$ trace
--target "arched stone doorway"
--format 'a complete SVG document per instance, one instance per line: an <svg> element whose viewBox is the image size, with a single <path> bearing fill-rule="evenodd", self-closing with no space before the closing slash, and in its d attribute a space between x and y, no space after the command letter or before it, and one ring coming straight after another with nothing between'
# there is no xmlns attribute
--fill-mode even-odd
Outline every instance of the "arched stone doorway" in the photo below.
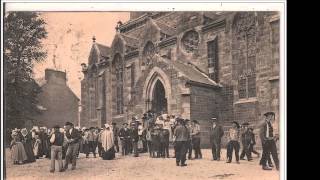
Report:
<svg viewBox="0 0 320 180"><path fill-rule="evenodd" d="M154 86L152 96L152 103L151 101L152 107L151 105L151 110L157 114L160 114L167 113L167 99L165 95L165 89L161 81L159 80L157 80Z"/></svg>
<svg viewBox="0 0 320 180"><path fill-rule="evenodd" d="M157 113L168 113L172 113L170 108L170 104L172 100L171 95L171 84L169 79L164 71L158 67L153 67L151 71L149 72L147 77L146 77L144 86L143 87L143 98L141 98L145 101L144 112L151 110Z"/></svg>

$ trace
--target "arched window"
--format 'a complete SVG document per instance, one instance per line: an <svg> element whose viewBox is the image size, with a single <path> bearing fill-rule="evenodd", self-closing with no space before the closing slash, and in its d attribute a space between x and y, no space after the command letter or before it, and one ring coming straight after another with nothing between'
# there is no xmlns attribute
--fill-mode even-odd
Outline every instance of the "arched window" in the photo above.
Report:
<svg viewBox="0 0 320 180"><path fill-rule="evenodd" d="M142 66L145 66L150 64L153 57L154 57L155 53L155 47L153 43L149 41L148 41L145 46L143 50L143 59Z"/></svg>
<svg viewBox="0 0 320 180"><path fill-rule="evenodd" d="M116 106L117 114L123 114L124 112L123 94L123 88L124 90L123 83L124 79L123 77L124 73L123 70L123 62L121 57L120 54L116 54L114 58L114 68L116 79L116 88L115 86L116 94Z"/></svg>
<svg viewBox="0 0 320 180"><path fill-rule="evenodd" d="M233 61L237 62L238 87L239 99L249 98L252 97L256 97L256 18L254 12L242 12L235 15L233 26Z"/></svg>

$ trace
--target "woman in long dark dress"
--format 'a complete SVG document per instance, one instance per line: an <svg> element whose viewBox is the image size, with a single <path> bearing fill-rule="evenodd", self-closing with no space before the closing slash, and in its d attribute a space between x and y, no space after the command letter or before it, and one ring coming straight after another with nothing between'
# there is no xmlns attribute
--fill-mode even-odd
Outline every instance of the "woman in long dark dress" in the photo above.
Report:
<svg viewBox="0 0 320 180"><path fill-rule="evenodd" d="M18 130L13 130L12 133L12 140L10 144L11 154L12 160L14 165L15 164L22 164L27 160L27 156L23 145L21 142L21 138Z"/></svg>
<svg viewBox="0 0 320 180"><path fill-rule="evenodd" d="M26 128L25 128L21 130L22 136L22 142L24 146L24 147L27 157L26 163L28 163L35 162L36 160L33 152L32 143L32 138L30 132L29 134Z"/></svg>
<svg viewBox="0 0 320 180"><path fill-rule="evenodd" d="M101 135L101 140L103 149L102 152L102 156L103 160L111 160L115 158L115 154L114 139L113 131L111 129L109 124L105 124L105 128Z"/></svg>

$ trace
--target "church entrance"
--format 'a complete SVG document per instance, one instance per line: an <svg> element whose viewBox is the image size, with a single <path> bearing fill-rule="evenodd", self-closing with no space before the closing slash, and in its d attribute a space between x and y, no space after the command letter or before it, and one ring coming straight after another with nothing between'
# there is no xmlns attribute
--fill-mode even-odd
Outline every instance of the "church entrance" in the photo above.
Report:
<svg viewBox="0 0 320 180"><path fill-rule="evenodd" d="M167 113L167 100L165 94L165 89L161 81L159 80L157 80L156 84L154 86L152 97L152 106L151 110L157 114L158 115L162 114Z"/></svg>

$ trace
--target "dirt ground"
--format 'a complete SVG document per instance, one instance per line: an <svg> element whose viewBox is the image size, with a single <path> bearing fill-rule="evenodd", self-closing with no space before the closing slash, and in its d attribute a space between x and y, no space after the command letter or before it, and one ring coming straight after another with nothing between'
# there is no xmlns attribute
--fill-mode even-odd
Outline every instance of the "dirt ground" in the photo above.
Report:
<svg viewBox="0 0 320 180"><path fill-rule="evenodd" d="M10 180L19 179L27 180L28 179L46 180L51 179L62 179L66 180L73 179L82 180L97 179L120 180L130 179L131 180L141 179L152 180L169 180L173 179L180 180L218 179L235 180L278 180L280 172L275 170L269 171L263 171L259 165L259 158L255 158L252 162L242 160L238 165L234 161L230 164L225 163L225 150L222 151L222 155L223 159L219 162L215 161L211 161L211 150L207 149L202 149L203 159L199 160L187 160L188 167L178 167L175 163L175 159L171 158L166 159L160 158L149 158L148 153L140 154L140 157L122 156L116 153L116 159L114 160L107 161L100 158L93 158L91 154L89 158L85 158L85 154L81 154L79 159L77 159L77 169L72 171L70 167L68 171L51 173L49 172L50 162L48 159L39 159L35 163L20 165L13 165L10 159L10 150L6 149L6 179ZM172 149L170 154L173 155Z"/></svg>

